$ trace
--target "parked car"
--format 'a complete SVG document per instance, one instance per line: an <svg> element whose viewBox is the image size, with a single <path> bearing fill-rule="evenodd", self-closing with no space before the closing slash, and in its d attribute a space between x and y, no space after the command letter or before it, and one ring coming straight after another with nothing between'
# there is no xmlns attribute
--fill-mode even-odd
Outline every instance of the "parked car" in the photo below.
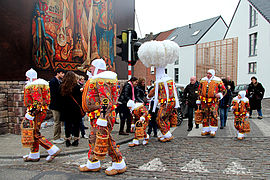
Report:
<svg viewBox="0 0 270 180"><path fill-rule="evenodd" d="M239 91L243 91L242 90L246 91L248 88L248 84L240 84L236 86L234 91L232 93L233 98L234 97L238 95Z"/></svg>

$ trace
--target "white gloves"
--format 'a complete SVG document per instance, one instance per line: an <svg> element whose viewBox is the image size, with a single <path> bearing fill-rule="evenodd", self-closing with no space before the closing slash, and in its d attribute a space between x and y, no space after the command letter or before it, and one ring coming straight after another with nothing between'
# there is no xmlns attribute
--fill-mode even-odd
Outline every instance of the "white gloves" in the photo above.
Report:
<svg viewBox="0 0 270 180"><path fill-rule="evenodd" d="M33 120L34 119L34 115L33 117L28 111L25 115L25 118L29 120Z"/></svg>
<svg viewBox="0 0 270 180"><path fill-rule="evenodd" d="M107 120L105 119L98 118L96 124L100 126L107 127Z"/></svg>
<svg viewBox="0 0 270 180"><path fill-rule="evenodd" d="M140 119L141 121L145 121L145 117L141 116Z"/></svg>
<svg viewBox="0 0 270 180"><path fill-rule="evenodd" d="M196 104L198 105L202 103L201 102L200 100L196 100Z"/></svg>

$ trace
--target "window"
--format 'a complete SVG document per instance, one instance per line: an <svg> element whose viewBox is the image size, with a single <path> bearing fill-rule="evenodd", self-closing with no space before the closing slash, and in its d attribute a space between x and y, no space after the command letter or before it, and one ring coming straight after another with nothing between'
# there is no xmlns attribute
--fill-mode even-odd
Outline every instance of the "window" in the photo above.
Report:
<svg viewBox="0 0 270 180"><path fill-rule="evenodd" d="M250 5L250 28L258 25L258 14L254 8Z"/></svg>
<svg viewBox="0 0 270 180"><path fill-rule="evenodd" d="M192 35L192 36L196 36L200 31L201 30L199 30L195 31Z"/></svg>
<svg viewBox="0 0 270 180"><path fill-rule="evenodd" d="M249 37L249 56L256 56L257 54L257 33L252 33L254 34L250 34Z"/></svg>
<svg viewBox="0 0 270 180"><path fill-rule="evenodd" d="M179 65L179 59L177 59L174 64L177 65Z"/></svg>
<svg viewBox="0 0 270 180"><path fill-rule="evenodd" d="M165 74L167 74L167 69L165 69Z"/></svg>
<svg viewBox="0 0 270 180"><path fill-rule="evenodd" d="M151 72L149 73L154 74L155 74L155 67L153 66L152 65L150 70Z"/></svg>
<svg viewBox="0 0 270 180"><path fill-rule="evenodd" d="M175 83L178 83L179 81L179 69L177 68L173 69L175 70L174 79Z"/></svg>
<svg viewBox="0 0 270 180"><path fill-rule="evenodd" d="M250 64L249 62L248 73L251 74L256 74L256 70L257 64L256 62L251 62Z"/></svg>

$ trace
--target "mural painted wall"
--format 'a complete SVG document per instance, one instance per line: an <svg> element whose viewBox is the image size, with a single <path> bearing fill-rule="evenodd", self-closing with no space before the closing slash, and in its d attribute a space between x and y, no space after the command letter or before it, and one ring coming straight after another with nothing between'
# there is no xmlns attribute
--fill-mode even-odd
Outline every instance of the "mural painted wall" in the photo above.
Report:
<svg viewBox="0 0 270 180"><path fill-rule="evenodd" d="M134 29L134 24L135 16L134 12L135 8L135 0L38 0L0 0L0 64L0 81L19 80L25 80L25 71L33 67L38 73L38 77L50 80L54 75L53 71L58 68L63 68L67 70L73 70L79 73L81 72L76 69L84 67L94 57L100 57L105 58L110 69L115 69L119 79L127 79L127 66L126 62L121 61L120 57L115 56L115 51L120 51L114 45L120 41L114 36L121 33L121 30L129 29Z"/></svg>
<svg viewBox="0 0 270 180"><path fill-rule="evenodd" d="M33 60L38 68L45 69L50 69L54 70L60 68L67 70L77 70L78 68L81 70L86 67L83 65L88 65L93 58L101 57L106 60L109 69L114 70L115 41L116 33L116 25L113 21L113 11L112 0L39 0L35 5L33 13L32 31L33 41Z"/></svg>

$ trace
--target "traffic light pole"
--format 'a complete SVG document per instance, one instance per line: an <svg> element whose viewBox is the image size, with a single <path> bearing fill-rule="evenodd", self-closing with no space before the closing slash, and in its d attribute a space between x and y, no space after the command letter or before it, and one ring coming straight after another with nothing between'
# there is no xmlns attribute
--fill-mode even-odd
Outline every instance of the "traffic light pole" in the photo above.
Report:
<svg viewBox="0 0 270 180"><path fill-rule="evenodd" d="M132 68L131 63L131 45L132 47L131 42L132 41L131 36L132 32L130 31L128 31L128 37L129 35L128 40L128 80L130 80L132 76L132 73L131 66Z"/></svg>

